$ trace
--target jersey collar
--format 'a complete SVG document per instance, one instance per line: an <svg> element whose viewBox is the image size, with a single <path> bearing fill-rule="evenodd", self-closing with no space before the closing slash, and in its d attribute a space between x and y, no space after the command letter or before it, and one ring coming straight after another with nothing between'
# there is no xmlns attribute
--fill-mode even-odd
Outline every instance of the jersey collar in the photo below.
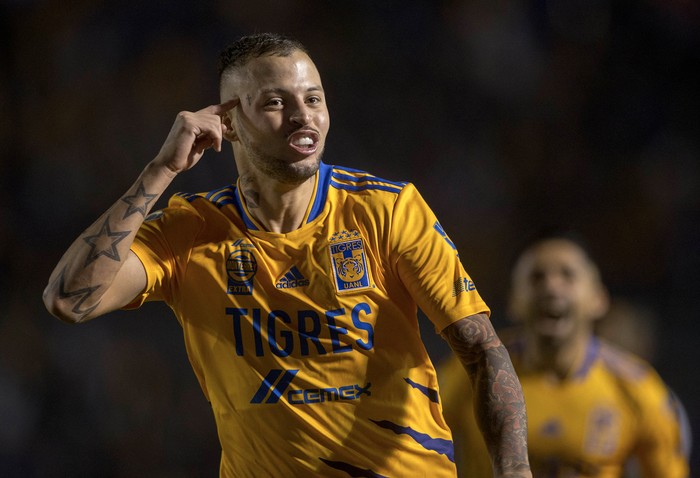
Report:
<svg viewBox="0 0 700 478"><path fill-rule="evenodd" d="M311 222L320 216L324 208L326 201L333 167L321 162L318 170L315 176L315 183L309 206L302 224ZM237 180L235 190L233 197L233 204L239 215L242 219L247 229L258 231L264 230L261 226L250 213L245 203L240 186L240 176Z"/></svg>

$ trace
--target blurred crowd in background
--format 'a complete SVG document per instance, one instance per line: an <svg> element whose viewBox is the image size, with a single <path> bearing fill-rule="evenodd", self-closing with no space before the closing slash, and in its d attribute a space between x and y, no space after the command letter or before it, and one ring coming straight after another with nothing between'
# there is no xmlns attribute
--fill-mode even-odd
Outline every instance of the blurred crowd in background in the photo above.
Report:
<svg viewBox="0 0 700 478"><path fill-rule="evenodd" d="M218 475L219 449L213 418L188 363L178 323L163 304L147 304L137 312L119 312L76 327L50 317L40 298L51 270L71 241L127 189L146 163L157 153L178 111L198 109L218 101L217 59L224 46L243 34L265 31L287 33L305 42L321 73L333 121L323 161L370 171L386 178L414 182L437 214L500 326L507 321L505 305L511 261L525 238L545 227L575 228L587 238L612 295L645 310L643 320L654 332L640 336L654 352L648 357L685 404L694 431L700 430L700 125L700 6L692 0L600 0L350 1L204 1L0 0L0 476L198 477ZM236 180L235 166L228 145L222 154L208 153L196 168L178 178L169 192L210 190ZM436 363L444 357L446 346L423 317L425 341ZM700 453L692 454L692 468L700 473Z"/></svg>

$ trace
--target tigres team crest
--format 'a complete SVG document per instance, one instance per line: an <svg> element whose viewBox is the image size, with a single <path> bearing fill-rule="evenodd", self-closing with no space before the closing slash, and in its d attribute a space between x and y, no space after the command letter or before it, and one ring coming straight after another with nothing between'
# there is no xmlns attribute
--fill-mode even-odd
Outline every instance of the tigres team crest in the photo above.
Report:
<svg viewBox="0 0 700 478"><path fill-rule="evenodd" d="M371 283L363 241L360 232L343 230L334 234L331 238L329 248L337 292L342 293L362 289L369 288Z"/></svg>

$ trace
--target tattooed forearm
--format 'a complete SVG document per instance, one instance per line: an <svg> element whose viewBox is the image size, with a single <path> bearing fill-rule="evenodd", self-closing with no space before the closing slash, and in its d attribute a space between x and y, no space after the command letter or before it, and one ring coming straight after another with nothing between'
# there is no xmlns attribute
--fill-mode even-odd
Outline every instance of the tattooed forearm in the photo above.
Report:
<svg viewBox="0 0 700 478"><path fill-rule="evenodd" d="M59 277L52 283L47 288L44 292L44 297L51 291L57 289L57 294L60 299L67 299L74 303L71 312L76 315L79 321L95 309L99 305L99 301L90 307L83 308L83 303L91 297L93 293L101 287L101 285L85 287L73 290L67 290L65 276L66 271L64 267L60 272Z"/></svg>
<svg viewBox="0 0 700 478"><path fill-rule="evenodd" d="M469 374L473 385L477 418L496 470L500 473L508 470L525 471L529 469L527 454L527 421L524 398L520 384L507 351L495 332L488 318L483 313L461 320L445 329L443 336L461 360Z"/></svg>
<svg viewBox="0 0 700 478"><path fill-rule="evenodd" d="M135 297L137 293L145 287L145 271L142 264L129 252L140 228L155 203L174 178L172 169L158 157L147 165L137 179L122 196L113 203L99 218L74 240L53 269L43 295L44 304L51 314L69 323L82 322L122 307Z"/></svg>
<svg viewBox="0 0 700 478"><path fill-rule="evenodd" d="M121 200L129 205L122 219L124 219L137 212L141 214L143 218L146 217L150 204L159 195L155 194L147 194L142 181L138 185L136 193L132 195L124 196Z"/></svg>
<svg viewBox="0 0 700 478"><path fill-rule="evenodd" d="M520 384L516 375L505 347L501 346L486 351L486 367L475 375L475 394L481 413L477 414L487 447L491 450L494 463L506 468L510 468L527 464L527 422L525 404Z"/></svg>
<svg viewBox="0 0 700 478"><path fill-rule="evenodd" d="M98 233L83 237L83 240L90 245L91 249L86 258L84 266L86 267L100 256L104 256L112 260L119 262L121 259L116 245L131 233L131 231L112 231L109 225L109 215L104 221Z"/></svg>

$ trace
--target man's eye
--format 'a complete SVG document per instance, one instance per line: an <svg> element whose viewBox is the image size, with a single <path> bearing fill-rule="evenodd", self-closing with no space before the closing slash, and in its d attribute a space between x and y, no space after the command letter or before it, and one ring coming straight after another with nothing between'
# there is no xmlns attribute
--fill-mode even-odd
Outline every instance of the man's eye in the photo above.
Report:
<svg viewBox="0 0 700 478"><path fill-rule="evenodd" d="M315 97L309 97L307 100L307 102L312 104L316 104L321 102L321 100L319 97L313 96Z"/></svg>
<svg viewBox="0 0 700 478"><path fill-rule="evenodd" d="M266 106L270 106L275 107L281 106L283 104L281 99L270 99L266 104Z"/></svg>
<svg viewBox="0 0 700 478"><path fill-rule="evenodd" d="M560 273L561 273L562 277L563 277L568 280L573 280L576 276L576 271L570 268L563 268Z"/></svg>

